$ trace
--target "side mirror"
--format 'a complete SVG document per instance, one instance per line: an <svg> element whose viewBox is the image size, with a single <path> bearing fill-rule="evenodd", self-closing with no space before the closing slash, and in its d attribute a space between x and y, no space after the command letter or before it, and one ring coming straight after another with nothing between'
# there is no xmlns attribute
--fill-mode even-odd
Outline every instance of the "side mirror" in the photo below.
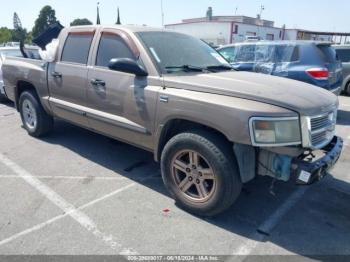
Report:
<svg viewBox="0 0 350 262"><path fill-rule="evenodd" d="M134 74L134 75L139 76L148 76L148 74L146 70L138 63L134 60L127 58L113 58L115 59L111 59L108 66L111 70L117 71Z"/></svg>

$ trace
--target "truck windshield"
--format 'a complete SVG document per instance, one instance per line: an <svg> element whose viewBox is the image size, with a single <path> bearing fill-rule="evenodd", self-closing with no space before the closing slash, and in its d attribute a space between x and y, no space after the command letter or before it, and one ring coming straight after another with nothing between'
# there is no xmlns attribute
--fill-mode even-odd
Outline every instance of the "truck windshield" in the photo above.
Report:
<svg viewBox="0 0 350 262"><path fill-rule="evenodd" d="M226 60L214 49L199 39L184 34L173 32L160 32L152 31L150 32L139 32L138 34L141 40L147 48L153 59L158 65L162 73L187 72L219 71L224 70L232 70L232 68Z"/></svg>

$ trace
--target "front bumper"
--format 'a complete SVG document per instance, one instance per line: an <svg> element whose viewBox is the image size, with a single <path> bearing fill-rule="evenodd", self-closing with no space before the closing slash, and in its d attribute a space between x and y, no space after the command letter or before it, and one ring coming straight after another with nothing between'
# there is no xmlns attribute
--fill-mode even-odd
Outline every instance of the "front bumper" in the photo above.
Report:
<svg viewBox="0 0 350 262"><path fill-rule="evenodd" d="M320 180L324 177L331 168L335 165L339 158L341 154L343 146L343 139L339 137L335 136L331 142L320 150L324 151L325 155L314 162L309 161L304 159L294 159L291 166L295 167L292 172L296 175L296 183L300 185L308 185Z"/></svg>

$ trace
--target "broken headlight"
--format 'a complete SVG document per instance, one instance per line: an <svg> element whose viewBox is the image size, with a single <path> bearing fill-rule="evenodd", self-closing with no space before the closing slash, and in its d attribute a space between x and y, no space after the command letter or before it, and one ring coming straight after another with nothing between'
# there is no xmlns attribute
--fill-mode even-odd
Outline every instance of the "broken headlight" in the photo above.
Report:
<svg viewBox="0 0 350 262"><path fill-rule="evenodd" d="M252 143L255 146L279 146L296 145L301 144L300 122L298 117L273 118L269 117L254 117L250 119L250 131Z"/></svg>

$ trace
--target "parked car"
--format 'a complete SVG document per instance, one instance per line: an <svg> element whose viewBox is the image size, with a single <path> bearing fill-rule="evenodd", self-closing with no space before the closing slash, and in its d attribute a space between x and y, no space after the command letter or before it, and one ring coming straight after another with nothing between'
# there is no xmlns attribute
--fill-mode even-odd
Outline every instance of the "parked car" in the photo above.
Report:
<svg viewBox="0 0 350 262"><path fill-rule="evenodd" d="M350 95L350 45L336 45L332 47L334 47L338 56L342 63L343 69L343 75L344 79L343 81L342 90L349 95Z"/></svg>
<svg viewBox="0 0 350 262"><path fill-rule="evenodd" d="M309 83L323 88L339 95L342 89L342 70L341 63L330 43L309 41L262 41L253 43L240 43L220 48L218 51L229 61L236 70L243 71L248 71L267 74L284 77Z"/></svg>
<svg viewBox="0 0 350 262"><path fill-rule="evenodd" d="M2 65L5 58L9 56L16 57L23 57L23 56L19 48L19 46L14 47L10 46L5 46L7 47L0 47L0 102L3 102L7 100L6 93L5 93L3 80L2 73ZM38 48L33 46L27 46L25 49L31 58L39 59Z"/></svg>
<svg viewBox="0 0 350 262"><path fill-rule="evenodd" d="M53 129L54 117L63 119L83 127L153 152L156 161L160 161L163 180L170 193L183 208L198 215L211 216L219 213L231 206L240 194L243 184L260 175L269 176L282 181L294 180L299 184L310 184L322 178L337 161L341 153L343 142L335 133L338 100L335 95L306 83L260 74L237 72L212 48L202 41L194 37L168 30L133 26L82 26L63 29L60 34L56 60L43 65L41 61L21 58L7 58L3 65L6 92L20 113L24 127L30 136L41 137ZM312 152L320 149L325 153L316 160Z"/></svg>

